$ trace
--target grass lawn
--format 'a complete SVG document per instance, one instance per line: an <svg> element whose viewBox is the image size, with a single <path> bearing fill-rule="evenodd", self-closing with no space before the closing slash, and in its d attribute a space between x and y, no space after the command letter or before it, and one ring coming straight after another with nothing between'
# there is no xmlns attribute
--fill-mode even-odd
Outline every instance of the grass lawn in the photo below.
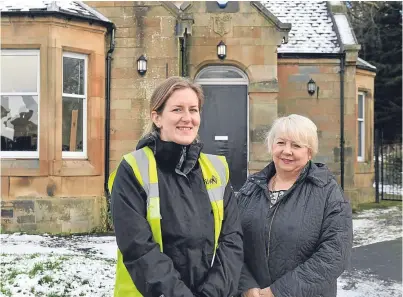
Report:
<svg viewBox="0 0 403 297"><path fill-rule="evenodd" d="M353 209L353 212L359 212L364 210L373 209L380 209L392 207L396 207L396 206L402 209L402 201L385 200L381 200L380 203L373 202L369 203L366 203L355 205Z"/></svg>

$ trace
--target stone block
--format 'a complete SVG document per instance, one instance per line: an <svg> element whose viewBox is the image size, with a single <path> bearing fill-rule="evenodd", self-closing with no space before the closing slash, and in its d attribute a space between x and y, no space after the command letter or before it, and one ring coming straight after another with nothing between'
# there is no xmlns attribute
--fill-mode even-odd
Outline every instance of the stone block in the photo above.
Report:
<svg viewBox="0 0 403 297"><path fill-rule="evenodd" d="M232 47L227 49L227 58L233 60L238 61L247 66L254 65L252 66L259 67L264 67L264 61L265 55L263 46L234 46Z"/></svg>
<svg viewBox="0 0 403 297"><path fill-rule="evenodd" d="M277 79L277 66L275 65L266 65L263 63L255 63L257 64L250 65L248 68L248 73L250 73L249 79L251 83L263 81L265 81ZM260 59L258 58L257 58L256 62Z"/></svg>
<svg viewBox="0 0 403 297"><path fill-rule="evenodd" d="M133 143L137 144L137 140L140 139L141 136L143 131L141 130L143 129L131 129L133 130L121 131L115 131L112 133L111 134L111 147L113 142L117 144L112 146L119 148L118 145L119 141L124 140L129 140L133 141Z"/></svg>
<svg viewBox="0 0 403 297"><path fill-rule="evenodd" d="M266 139L267 135L268 132L271 126L271 125L267 124L269 125L261 125L252 130L250 130L250 141L253 142L259 142L264 143Z"/></svg>
<svg viewBox="0 0 403 297"><path fill-rule="evenodd" d="M111 90L112 102L116 101L114 100L119 100L137 98L144 98L145 96L145 90L142 88L131 87L129 88L116 88Z"/></svg>
<svg viewBox="0 0 403 297"><path fill-rule="evenodd" d="M256 143L250 142L250 161L253 162L264 162L268 163L269 159L270 161L270 156L268 152L267 146L264 143L260 142Z"/></svg>
<svg viewBox="0 0 403 297"><path fill-rule="evenodd" d="M66 197L70 196L75 197L101 196L103 193L103 176L77 176L79 177L71 176L66 176L68 177L63 177L62 182L62 196Z"/></svg>
<svg viewBox="0 0 403 297"><path fill-rule="evenodd" d="M211 27L207 26L194 25L192 29L192 34L191 41L195 46L194 39L194 38L207 37L209 37L210 36L212 31L211 32Z"/></svg>
<svg viewBox="0 0 403 297"><path fill-rule="evenodd" d="M233 29L233 37L238 38L236 37L243 38L249 38L260 39L261 35L261 29L260 27L248 26L241 27L239 26L234 26Z"/></svg>
<svg viewBox="0 0 403 297"><path fill-rule="evenodd" d="M123 110L130 109L131 107L131 100L129 99L122 99L120 100L113 100L111 103L111 110Z"/></svg>
<svg viewBox="0 0 403 297"><path fill-rule="evenodd" d="M161 17L161 35L162 37L166 37L175 38L175 31L176 23L176 19L171 17Z"/></svg>
<svg viewBox="0 0 403 297"><path fill-rule="evenodd" d="M1 179L1 200L8 200L9 196L9 177L7 176L2 176Z"/></svg>
<svg viewBox="0 0 403 297"><path fill-rule="evenodd" d="M137 138L133 139L129 139L129 140L122 139L121 138L119 142L111 142L110 150L115 150L132 151L136 149L137 142L136 140Z"/></svg>
<svg viewBox="0 0 403 297"><path fill-rule="evenodd" d="M35 216L33 215L22 215L17 217L17 223L20 224L34 224L35 222Z"/></svg>
<svg viewBox="0 0 403 297"><path fill-rule="evenodd" d="M248 87L248 92L251 93L273 93L273 92L277 93L279 90L278 83L277 79L271 79L273 80L262 81L258 82L250 83Z"/></svg>
<svg viewBox="0 0 403 297"><path fill-rule="evenodd" d="M319 66L314 66L300 65L298 66L300 74L316 74L321 73L320 68Z"/></svg>
<svg viewBox="0 0 403 297"><path fill-rule="evenodd" d="M174 15L162 5L155 5L148 8L150 9L147 12L147 17L161 17L168 18L166 17L174 18ZM158 4L157 0L154 4Z"/></svg>
<svg viewBox="0 0 403 297"><path fill-rule="evenodd" d="M111 120L111 129L118 131L125 131L133 129L142 129L143 127L143 121L140 119L121 119L117 120Z"/></svg>
<svg viewBox="0 0 403 297"><path fill-rule="evenodd" d="M56 195L60 192L61 177L10 177L10 197L32 197L51 196Z"/></svg>
<svg viewBox="0 0 403 297"><path fill-rule="evenodd" d="M178 57L178 43L176 39L175 38L167 37L160 37L156 38L151 38L151 41L149 42L148 47L147 54L150 60L150 65L151 67L152 59L153 57L160 58L158 59L165 58L171 58Z"/></svg>

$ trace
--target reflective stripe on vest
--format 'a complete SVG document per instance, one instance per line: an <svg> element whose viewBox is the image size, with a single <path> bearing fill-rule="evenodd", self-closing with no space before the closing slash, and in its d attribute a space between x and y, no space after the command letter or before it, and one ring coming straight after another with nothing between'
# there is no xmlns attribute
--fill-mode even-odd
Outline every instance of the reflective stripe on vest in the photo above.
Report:
<svg viewBox="0 0 403 297"><path fill-rule="evenodd" d="M147 194L147 220L151 229L154 241L159 244L160 251L163 252L162 236L161 231L161 221L159 194L157 170L154 154L150 148L144 147L143 149L135 151L122 157L131 167L136 178ZM223 200L225 189L229 179L229 169L225 157L200 153L199 162L203 177L211 204L214 216L214 228L215 232L214 241L214 251L211 266L213 265L218 244L218 241L224 217L224 209ZM137 289L130 276L123 262L123 258L121 253L118 249L118 254L114 297L141 297L142 295ZM116 174L116 170L111 173L108 182L108 187L111 194L113 185Z"/></svg>

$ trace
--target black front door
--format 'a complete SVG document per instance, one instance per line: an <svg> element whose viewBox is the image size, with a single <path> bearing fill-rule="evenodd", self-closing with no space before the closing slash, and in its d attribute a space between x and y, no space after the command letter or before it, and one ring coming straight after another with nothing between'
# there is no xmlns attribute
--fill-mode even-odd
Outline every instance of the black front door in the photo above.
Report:
<svg viewBox="0 0 403 297"><path fill-rule="evenodd" d="M224 155L228 162L230 170L230 181L235 191L238 191L245 182L247 175L247 85L202 85L205 96L205 101L201 116L200 137L204 145L203 152L213 154Z"/></svg>

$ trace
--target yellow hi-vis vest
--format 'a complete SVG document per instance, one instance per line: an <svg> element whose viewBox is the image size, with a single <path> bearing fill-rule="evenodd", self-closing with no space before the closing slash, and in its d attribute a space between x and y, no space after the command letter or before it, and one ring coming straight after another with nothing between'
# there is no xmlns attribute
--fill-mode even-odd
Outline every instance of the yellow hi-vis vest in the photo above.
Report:
<svg viewBox="0 0 403 297"><path fill-rule="evenodd" d="M152 151L148 146L141 149L125 155L123 157L131 167L138 181L145 191L147 195L147 220L151 228L154 241L159 244L160 250L163 253L163 248L161 230L161 221L157 168L155 158ZM214 248L214 252L211 266L213 265L218 244L218 241L224 216L224 209L223 200L225 188L229 179L229 169L225 157L200 153L199 162L201 168L203 177L211 204L214 216L215 237ZM138 291L129 274L123 262L123 258L121 253L118 249L115 287L114 292L114 297L142 297L142 294ZM116 174L116 170L111 173L108 182L108 188L110 193L112 192L113 184Z"/></svg>

